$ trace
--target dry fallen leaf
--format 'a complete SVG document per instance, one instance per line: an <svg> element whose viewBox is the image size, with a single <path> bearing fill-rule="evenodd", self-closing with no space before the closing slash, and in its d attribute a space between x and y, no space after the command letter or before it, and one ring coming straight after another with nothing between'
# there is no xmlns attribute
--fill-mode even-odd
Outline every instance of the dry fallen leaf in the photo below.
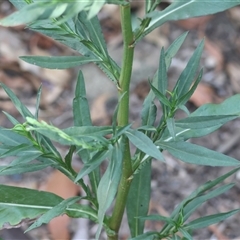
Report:
<svg viewBox="0 0 240 240"><path fill-rule="evenodd" d="M193 103L194 105L198 107L204 104L209 103L213 103L218 102L218 98L215 93L213 89L210 85L202 83L200 83L195 91L191 97L189 101Z"/></svg>
<svg viewBox="0 0 240 240"><path fill-rule="evenodd" d="M222 70L223 68L224 61L224 57L221 49L220 46L216 45L217 44L211 41L207 38L205 38L205 48L206 52L210 55L211 59L212 57L215 61L215 70L218 71Z"/></svg>
<svg viewBox="0 0 240 240"><path fill-rule="evenodd" d="M231 81L232 88L235 93L240 93L240 65L236 63L228 63L226 67L227 72L230 78L230 83Z"/></svg>

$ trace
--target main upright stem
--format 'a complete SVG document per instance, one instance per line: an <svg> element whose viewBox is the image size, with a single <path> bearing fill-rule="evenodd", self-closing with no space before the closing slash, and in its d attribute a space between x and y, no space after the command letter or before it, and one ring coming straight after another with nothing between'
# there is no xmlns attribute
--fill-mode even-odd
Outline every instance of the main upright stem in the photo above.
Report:
<svg viewBox="0 0 240 240"><path fill-rule="evenodd" d="M129 119L129 91L132 69L134 50L133 43L134 39L131 22L131 11L130 4L121 6L121 23L124 47L123 48L123 55L122 66L119 83L120 87L119 92L119 98L121 98L119 105L118 116L118 126L127 126ZM120 227L126 204L128 194L131 182L129 179L132 174L132 168L130 151L129 142L126 136L123 140L124 144L124 149L123 164L122 175L119 186L115 204L109 227L116 233L114 236L108 236L108 240L114 240L118 239L118 232Z"/></svg>

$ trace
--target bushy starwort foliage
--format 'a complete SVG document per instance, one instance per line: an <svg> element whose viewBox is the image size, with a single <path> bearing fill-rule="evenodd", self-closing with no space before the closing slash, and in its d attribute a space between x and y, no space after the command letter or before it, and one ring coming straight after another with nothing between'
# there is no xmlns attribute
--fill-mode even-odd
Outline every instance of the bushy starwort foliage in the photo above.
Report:
<svg viewBox="0 0 240 240"><path fill-rule="evenodd" d="M11 15L0 20L0 24L7 27L25 24L30 29L48 36L79 52L78 56L45 57L35 56L20 56L23 61L45 68L56 69L65 69L93 62L100 68L117 87L119 100L110 126L93 126L86 96L84 76L80 70L77 78L73 106L74 123L70 128L60 129L38 119L41 91L40 87L37 96L35 115L31 113L8 87L1 82L1 85L25 121L20 123L12 116L5 113L9 120L13 125L12 129L0 128L0 158L13 156L14 160L8 165L0 167L0 175L7 175L38 171L50 166L62 172L85 192L84 196L64 199L52 193L17 187L0 185L0 227L14 227L26 219L37 219L26 231L40 226L57 216L65 214L73 218L87 218L98 224L96 239L99 239L101 231L105 231L109 239L118 239L118 234L124 212L126 211L130 232L129 239L192 239L191 233L196 229L203 228L223 220L239 211L239 209L203 217L189 221L191 214L206 201L223 193L232 188L234 184L222 184L225 179L239 170L240 162L228 156L188 142L188 139L204 136L216 130L224 124L240 116L240 95L234 95L220 104L205 104L190 114L185 105L195 90L203 75L203 70L199 70L199 64L205 41L200 42L186 66L180 75L171 93L168 89L168 70L172 60L186 38L187 33L182 34L168 48L160 50L159 67L154 77L149 82L151 89L143 103L141 115L142 126L134 130L129 120L129 87L131 78L134 50L137 43L149 33L166 22L217 13L240 4L239 0L232 1L222 0L173 0L169 6L161 11L157 8L162 0L145 0L145 16L140 19L136 28L132 30L131 3L126 0L71 0L67 1L57 0L9 0L18 10ZM162 151L167 151L176 158L187 163L209 166L232 166L233 170L200 186L191 194L177 205L169 217L158 215L148 215L151 187L151 163L156 160L165 163ZM121 23L123 42L123 57L121 67L111 58L103 36L97 14L105 4L118 4L121 14ZM145 219L165 222L163 228L156 231L144 232ZM73 154L77 154L83 163L82 169L78 173L73 169L72 162ZM69 148L67 156L62 156L54 145L54 141ZM178 109L186 112L186 118L176 120L174 116ZM156 99L161 103L161 118L156 120L157 110L155 103ZM108 166L104 173L100 173L100 167L104 160ZM136 147L136 152L130 154L130 143ZM90 179L87 185L83 179L86 175ZM111 207L112 211L107 211Z"/></svg>

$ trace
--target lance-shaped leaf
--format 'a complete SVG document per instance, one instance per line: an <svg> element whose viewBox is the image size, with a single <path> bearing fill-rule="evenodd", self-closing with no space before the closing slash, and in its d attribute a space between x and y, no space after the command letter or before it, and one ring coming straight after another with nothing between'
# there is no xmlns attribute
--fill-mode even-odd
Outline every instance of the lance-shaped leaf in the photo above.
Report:
<svg viewBox="0 0 240 240"><path fill-rule="evenodd" d="M189 90L189 89L193 82L198 68L204 45L204 41L201 41L197 48L194 52L192 56L188 62L187 65L179 77L179 78L173 90L173 94L176 94L177 98L180 98L186 94Z"/></svg>
<svg viewBox="0 0 240 240"><path fill-rule="evenodd" d="M158 77L158 90L164 95L166 94L167 86L168 83L167 70L165 58L165 53L164 48L162 48L160 56L159 64Z"/></svg>
<svg viewBox="0 0 240 240"><path fill-rule="evenodd" d="M147 220L162 221L167 223L173 226L177 225L176 224L176 222L172 219L169 217L167 217L159 215L150 215L143 217L138 217L145 220Z"/></svg>
<svg viewBox="0 0 240 240"><path fill-rule="evenodd" d="M182 212L183 208L185 208L186 218L188 217L188 213L192 210L187 207L190 206L191 208L191 203L195 201L196 205L197 204L201 201L207 200L208 199L215 195L216 197L218 192L220 193L224 190L227 190L229 185L222 187L216 189L206 194L205 193L213 188L217 185L224 181L227 178L237 172L240 168L238 167L223 175L213 180L209 181L205 183L200 186L187 197L179 204L177 206L174 210L171 215L171 218L177 220L179 217L179 212L182 216ZM163 234L169 231L169 229L173 226L165 225L161 231L160 233Z"/></svg>
<svg viewBox="0 0 240 240"><path fill-rule="evenodd" d="M86 91L84 79L83 75L81 71L79 71L78 79L77 80L77 84L75 90L75 96L73 100L73 105L74 125L76 126L90 126L92 125L90 113L89 106L86 96Z"/></svg>
<svg viewBox="0 0 240 240"><path fill-rule="evenodd" d="M182 119L175 121L175 125L184 129L190 128L191 129L199 129L213 127L217 125L222 125L238 117L237 115L215 115L211 116L195 116L197 117L192 116Z"/></svg>
<svg viewBox="0 0 240 240"><path fill-rule="evenodd" d="M139 235L143 234L145 219L139 217L145 216L147 215L149 207L151 184L151 161L148 161L141 170L140 170L138 174L134 175L128 196L126 208L127 210L128 222L132 237L135 237Z"/></svg>
<svg viewBox="0 0 240 240"><path fill-rule="evenodd" d="M160 151L154 144L151 139L141 132L136 130L134 130L130 129L126 131L125 134L133 145L134 145L140 150L150 156L158 160L165 161Z"/></svg>
<svg viewBox="0 0 240 240"><path fill-rule="evenodd" d="M80 70L79 73L75 90L75 96L73 100L73 112L74 124L76 127L91 126L92 126L92 123L90 114L90 110L88 102L86 95L86 91L84 78L82 73ZM94 167L95 170L91 172L90 170L89 174L90 182L94 193L96 196L97 187L100 177L100 171L99 167L95 166ZM92 153L86 149L80 149L82 150L78 152L79 157L81 158L84 163L87 163L92 156ZM81 174L80 177L78 175L77 179L81 179Z"/></svg>
<svg viewBox="0 0 240 240"><path fill-rule="evenodd" d="M9 175L20 174L28 172L32 172L41 170L50 166L55 167L56 169L57 165L56 163L48 162L49 163L45 163L23 164L19 164L12 166L1 166L0 169L0 175L4 176L5 175Z"/></svg>
<svg viewBox="0 0 240 240"><path fill-rule="evenodd" d="M138 41L143 37L156 28L160 26L164 23L168 21L178 20L183 19L208 15L223 11L227 9L231 8L240 4L239 0L232 1L226 0L220 0L222 1L216 0L207 1L199 0L174 0L174 2L168 7L162 11L156 11L152 12L147 15L146 14L146 18L151 18L151 21L149 25L145 30L144 32L137 41Z"/></svg>
<svg viewBox="0 0 240 240"><path fill-rule="evenodd" d="M76 197L66 200L52 193L48 192L35 190L24 188L0 185L0 228L6 227L8 228L21 226L22 223L34 220L43 214L47 214L42 216L42 218L33 225L35 227L40 225L45 222L47 222L54 217L64 213L72 217L78 217L87 218L97 222L97 213L92 209L88 206L77 204L72 204L80 198ZM30 227L29 231L31 229L34 227Z"/></svg>
<svg viewBox="0 0 240 240"><path fill-rule="evenodd" d="M89 6L93 2L89 1L80 1L82 2L77 1L63 2L48 1L36 1L30 4L22 5L16 4L16 7L19 7L19 11L15 12L9 16L1 20L0 19L0 24L4 26L15 26L23 24L28 24L34 21L49 19L60 18L60 23L64 22L73 17L79 12L83 10ZM94 16L101 9L94 6L90 9L91 11L91 16ZM12 2L15 6L15 1L12 0Z"/></svg>
<svg viewBox="0 0 240 240"><path fill-rule="evenodd" d="M236 209L228 212L211 215L199 218L190 222L182 227L186 228L185 229L191 230L195 229L204 228L211 225L219 222L224 220L229 217L239 212L240 210L240 209Z"/></svg>
<svg viewBox="0 0 240 240"><path fill-rule="evenodd" d="M33 130L40 133L45 136L52 140L64 145L73 145L80 146L87 149L97 149L102 148L108 144L108 141L103 137L87 135L89 136L73 136L69 135L55 126L49 125L45 122L44 121L40 122L32 118L27 117L27 123L28 121L29 125L27 128L28 132ZM90 125L89 128L93 128Z"/></svg>
<svg viewBox="0 0 240 240"><path fill-rule="evenodd" d="M204 136L211 133L219 128L225 123L231 120L236 118L240 113L240 107L239 103L240 99L240 94L236 94L219 104L206 104L201 106L197 110L190 114L188 118L182 119L176 121L176 135L177 139L181 140L186 140L192 138ZM161 138L162 141L172 141L172 138L167 128L163 134ZM186 124L184 123L186 120Z"/></svg>
<svg viewBox="0 0 240 240"><path fill-rule="evenodd" d="M147 232L136 237L130 238L130 240L143 240L141 239L148 240L152 240L156 239L157 235L158 237L158 232L150 231L148 232Z"/></svg>
<svg viewBox="0 0 240 240"><path fill-rule="evenodd" d="M70 136L78 138L77 137L81 138L82 137L86 137L90 135L93 137L98 137L102 136L103 137L107 135L112 133L112 131L111 127L107 126L74 126L76 127L72 127L64 129L63 128L63 132L64 132Z"/></svg>
<svg viewBox="0 0 240 240"><path fill-rule="evenodd" d="M96 234L96 237L98 240L103 224L104 217L107 210L109 208L113 201L115 197L118 187L119 182L121 177L122 169L122 151L121 146L116 145L113 149L111 158L107 169L100 181L99 184L97 191L97 198L99 206L98 211L98 219L99 225L98 230Z"/></svg>
<svg viewBox="0 0 240 240"><path fill-rule="evenodd" d="M166 68L168 69L170 66L172 59L176 54L182 45L187 36L188 32L184 32L186 33L181 34L178 38L174 40L174 42L170 45L165 53Z"/></svg>
<svg viewBox="0 0 240 240"><path fill-rule="evenodd" d="M76 183L78 181L86 175L92 172L106 159L109 154L109 151L97 151L97 153L86 163L85 163L83 167L78 174L75 180Z"/></svg>
<svg viewBox="0 0 240 240"><path fill-rule="evenodd" d="M14 6L16 9L20 9L28 5L29 4L25 1L19 1L13 0L9 0Z"/></svg>
<svg viewBox="0 0 240 240"><path fill-rule="evenodd" d="M10 186L0 185L0 213L1 211L0 220L0 228L5 226L12 227L17 226L26 219L29 220L34 219L38 217L42 214L46 212L56 205L60 203L63 199L60 197L52 193L24 188L14 187Z"/></svg>
<svg viewBox="0 0 240 240"><path fill-rule="evenodd" d="M7 94L13 103L14 105L22 116L23 118L30 117L34 117L32 113L25 107L17 97L5 84L1 83L0 84L0 85L4 90Z"/></svg>
<svg viewBox="0 0 240 240"><path fill-rule="evenodd" d="M96 16L91 19L88 19L87 17L87 13L83 11L84 12L79 13L77 17L81 24L82 25L78 24L80 26L76 26L80 28L81 27L80 31L83 32L88 33L89 40L90 40L95 44L93 45L97 46L101 53L106 57L108 57L107 49L106 45L102 32L100 23L97 17Z"/></svg>
<svg viewBox="0 0 240 240"><path fill-rule="evenodd" d="M97 62L100 61L100 60L94 57L76 56L59 56L55 57L35 56L23 56L19 58L21 59L28 63L39 66L40 67L51 69L66 69L82 65L93 62Z"/></svg>
<svg viewBox="0 0 240 240"><path fill-rule="evenodd" d="M66 209L71 205L77 202L77 201L81 199L81 197L74 197L64 200L55 206L53 207L45 213L32 224L25 232L29 231L35 228L39 227L43 224L49 223L52 219L58 216L62 215L66 213Z"/></svg>
<svg viewBox="0 0 240 240"><path fill-rule="evenodd" d="M156 115L156 108L157 107L153 106L153 101L155 97L155 96L152 89L147 96L144 101L143 108L141 115L142 121L142 125L152 125L155 120L154 115ZM166 68L168 69L170 66L172 59L176 54L183 43L186 37L188 32L185 32L185 33L179 36L169 47L165 53ZM156 89L158 86L158 75L159 77L158 71L157 71L154 76L153 82L152 83L152 87L153 85Z"/></svg>
<svg viewBox="0 0 240 240"><path fill-rule="evenodd" d="M160 146L162 149L166 150L175 157L185 162L199 165L212 166L238 166L240 165L240 161L220 153L208 149L204 147L189 143L190 142L177 141L179 142L161 142L159 141L155 143Z"/></svg>
<svg viewBox="0 0 240 240"><path fill-rule="evenodd" d="M221 194L222 194L232 188L235 185L232 183L230 184L224 185L217 188L207 193L195 198L187 203L184 207L183 210L183 218L184 222L188 219L193 212L201 205L208 200L218 196Z"/></svg>
<svg viewBox="0 0 240 240"><path fill-rule="evenodd" d="M32 145L31 141L25 137L15 132L11 129L0 128L0 143L4 144L2 145L12 146L16 146L20 144L28 144Z"/></svg>
<svg viewBox="0 0 240 240"><path fill-rule="evenodd" d="M240 104L239 106L240 98L240 94L236 94L236 95L230 97L221 103L220 104L216 104L208 103L210 104L205 104L200 107L189 116L205 116L224 115L240 115Z"/></svg>
<svg viewBox="0 0 240 240"><path fill-rule="evenodd" d="M103 36L100 23L97 17L96 16L91 19L87 19L87 13L83 11L78 14L77 21L76 29L81 36L82 36L84 40L83 42L98 58L104 62L100 63L97 62L97 64L109 78L115 81L117 81L119 78L120 73L120 69L118 65L111 58L108 53L107 48L104 37Z"/></svg>
<svg viewBox="0 0 240 240"><path fill-rule="evenodd" d="M14 126L20 124L20 122L11 115L9 113L2 111L3 113Z"/></svg>

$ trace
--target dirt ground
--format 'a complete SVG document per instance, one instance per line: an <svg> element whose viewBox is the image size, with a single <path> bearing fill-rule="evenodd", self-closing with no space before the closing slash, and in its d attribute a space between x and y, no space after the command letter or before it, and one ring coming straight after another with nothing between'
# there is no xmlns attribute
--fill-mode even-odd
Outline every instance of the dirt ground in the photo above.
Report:
<svg viewBox="0 0 240 240"><path fill-rule="evenodd" d="M171 89L200 40L205 37L205 48L201 63L204 68L203 81L187 105L191 111L208 102L218 103L231 96L240 92L240 6L226 12L217 14L213 16L199 19L167 23L138 44L136 48L131 89L130 110L130 117L135 126L139 126L141 106L149 88L147 80L153 76L158 66L158 62L161 46L167 48L183 31L190 31L186 41L173 61L169 71L169 89ZM10 28L0 28L0 81L8 85L27 106L33 112L37 90L42 83L43 89L40 118L61 128L72 126L72 117L71 108L76 76L78 69L64 70L55 70L41 69L23 62L17 58L22 55L69 55L74 53L62 45L22 27ZM167 164L154 161L152 173L152 198L150 206L150 212L168 215L179 202L201 184L226 172L231 169L188 165L175 159L171 155L166 155ZM85 77L93 122L97 125L104 125L109 124L117 99L115 86L94 65L90 64L81 68ZM191 140L195 143L240 159L240 121L236 120L224 126L218 131L199 139ZM194 214L192 218L215 213L229 211L236 208L240 208L240 172L226 181L236 183L235 187L225 194L206 203ZM100 15L104 33L112 57L120 64L122 47L121 34L118 16L115 9L107 8ZM223 222L203 230L196 231L193 239L215 239L219 240L240 239L240 213ZM36 189L45 188L55 191L56 185L49 187L49 177L52 173L51 169L39 172L0 177L0 183L27 187ZM49 227L45 226L31 232L21 238L21 230L6 230L0 231L0 235L4 240L11 239L51 239ZM96 226L87 221L72 220L70 226L71 239L90 239L94 237ZM4 127L11 127L2 111L8 112L20 120L21 118L1 88L0 91L0 125ZM10 13L12 9L7 1L1 1L0 6L0 17ZM147 221L146 229L155 230L159 229L162 225ZM127 229L124 224L121 234L121 239L127 239ZM141 12L141 6L135 6L132 17ZM9 159L1 160L0 164L4 165ZM61 148L60 151L64 154L67 149ZM75 193L76 189L73 189L71 193ZM101 239L105 239L104 234Z"/></svg>

